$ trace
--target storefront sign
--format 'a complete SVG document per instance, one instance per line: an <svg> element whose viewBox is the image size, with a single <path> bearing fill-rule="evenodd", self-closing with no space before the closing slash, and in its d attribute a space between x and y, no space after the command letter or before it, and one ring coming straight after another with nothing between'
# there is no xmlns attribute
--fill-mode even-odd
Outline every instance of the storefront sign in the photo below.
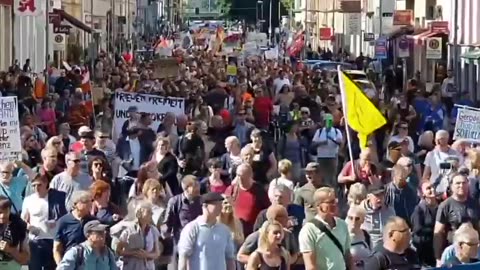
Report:
<svg viewBox="0 0 480 270"><path fill-rule="evenodd" d="M393 16L393 25L403 26L407 26L412 24L413 18L413 10L395 10Z"/></svg>
<svg viewBox="0 0 480 270"><path fill-rule="evenodd" d="M379 38L375 43L375 58L378 59L386 59L387 57L387 42L385 38Z"/></svg>
<svg viewBox="0 0 480 270"><path fill-rule="evenodd" d="M404 38L399 39L397 45L397 53L399 58L405 58L410 57L409 45L409 41L407 38L403 37Z"/></svg>
<svg viewBox="0 0 480 270"><path fill-rule="evenodd" d="M332 33L332 28L320 28L319 30L320 38L318 39L323 40L331 40L333 34Z"/></svg>
<svg viewBox="0 0 480 270"><path fill-rule="evenodd" d="M365 42L367 42L374 41L375 39L375 34L373 33L364 33L364 34L363 38Z"/></svg>
<svg viewBox="0 0 480 270"><path fill-rule="evenodd" d="M362 10L362 1L360 0L341 0L340 4L340 8L343 13L360 13Z"/></svg>
<svg viewBox="0 0 480 270"><path fill-rule="evenodd" d="M432 37L426 39L426 59L442 59L442 38L438 37Z"/></svg>
<svg viewBox="0 0 480 270"><path fill-rule="evenodd" d="M431 32L449 34L449 25L448 21L434 21L429 23L429 28Z"/></svg>
<svg viewBox="0 0 480 270"><path fill-rule="evenodd" d="M41 13L41 9L40 5L41 1L37 0L14 0L14 5L13 9L16 16L36 16L40 14Z"/></svg>

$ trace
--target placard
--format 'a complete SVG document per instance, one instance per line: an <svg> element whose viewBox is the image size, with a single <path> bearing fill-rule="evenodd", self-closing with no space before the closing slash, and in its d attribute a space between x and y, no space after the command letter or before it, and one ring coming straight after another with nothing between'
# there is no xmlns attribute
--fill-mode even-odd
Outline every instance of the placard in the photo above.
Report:
<svg viewBox="0 0 480 270"><path fill-rule="evenodd" d="M477 111L463 108L459 108L458 110L453 139L457 140L461 139L466 140L473 142L480 142L480 111Z"/></svg>
<svg viewBox="0 0 480 270"><path fill-rule="evenodd" d="M127 110L131 107L136 107L139 113L147 113L151 115L152 121L151 128L156 132L166 113L171 112L176 115L180 115L185 114L185 102L184 98L170 97L165 97L153 95L131 93L120 91L115 91L115 102L114 127L112 132L114 140L115 139L119 138L123 124L127 121L128 115Z"/></svg>
<svg viewBox="0 0 480 270"><path fill-rule="evenodd" d="M235 65L227 65L226 71L227 79L228 83L233 84L235 84L237 81L237 71L238 73L237 66Z"/></svg>
<svg viewBox="0 0 480 270"><path fill-rule="evenodd" d="M20 131L18 109L18 101L17 97L1 97L0 100L0 154L0 160L16 160L13 158L18 158L19 153L21 153L22 149L20 138Z"/></svg>
<svg viewBox="0 0 480 270"><path fill-rule="evenodd" d="M154 68L153 77L154 79L158 79L178 76L179 68L178 62L176 58L167 58L163 59L160 59L154 60L153 64Z"/></svg>

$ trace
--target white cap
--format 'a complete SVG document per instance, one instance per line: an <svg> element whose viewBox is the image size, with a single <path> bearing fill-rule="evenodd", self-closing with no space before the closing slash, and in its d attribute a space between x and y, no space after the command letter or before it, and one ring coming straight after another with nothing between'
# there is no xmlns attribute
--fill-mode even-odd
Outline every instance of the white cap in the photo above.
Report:
<svg viewBox="0 0 480 270"><path fill-rule="evenodd" d="M78 130L78 134L92 132L91 128L87 126L81 126Z"/></svg>

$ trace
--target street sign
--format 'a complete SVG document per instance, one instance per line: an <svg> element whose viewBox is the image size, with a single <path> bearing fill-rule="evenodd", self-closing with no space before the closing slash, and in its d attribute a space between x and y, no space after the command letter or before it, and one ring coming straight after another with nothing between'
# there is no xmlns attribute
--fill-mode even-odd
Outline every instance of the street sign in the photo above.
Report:
<svg viewBox="0 0 480 270"><path fill-rule="evenodd" d="M395 10L393 16L393 25L401 25L405 26L412 25L413 17L414 19L414 14L413 10Z"/></svg>
<svg viewBox="0 0 480 270"><path fill-rule="evenodd" d="M387 42L385 38L379 38L375 43L375 58L378 59L387 59Z"/></svg>
<svg viewBox="0 0 480 270"><path fill-rule="evenodd" d="M54 35L53 46L53 50L58 51L64 51L65 49L65 35L63 34L56 34Z"/></svg>
<svg viewBox="0 0 480 270"><path fill-rule="evenodd" d="M350 13L345 15L347 22L347 28L346 30L347 34L352 35L357 35L361 33L362 16L361 13Z"/></svg>
<svg viewBox="0 0 480 270"><path fill-rule="evenodd" d="M428 38L426 41L426 59L442 59L442 38L440 37L431 37L433 38Z"/></svg>
<svg viewBox="0 0 480 270"><path fill-rule="evenodd" d="M399 40L398 39L397 48L398 48L397 53L399 58L406 58L410 56L409 44L409 40L405 37L404 37Z"/></svg>
<svg viewBox="0 0 480 270"><path fill-rule="evenodd" d="M341 12L346 13L360 13L362 10L362 4L361 0L343 0L340 2L340 6Z"/></svg>
<svg viewBox="0 0 480 270"><path fill-rule="evenodd" d="M70 34L70 32L71 26L67 25L56 25L56 26L54 25L53 29L53 33L58 34L68 34L66 35Z"/></svg>

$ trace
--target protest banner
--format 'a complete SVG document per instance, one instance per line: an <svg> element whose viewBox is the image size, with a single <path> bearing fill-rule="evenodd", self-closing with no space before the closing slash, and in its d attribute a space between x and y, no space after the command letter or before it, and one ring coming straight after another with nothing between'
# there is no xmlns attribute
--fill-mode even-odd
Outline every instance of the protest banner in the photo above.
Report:
<svg viewBox="0 0 480 270"><path fill-rule="evenodd" d="M158 79L166 78L170 77L174 77L178 76L179 68L178 62L176 58L163 58L165 59L160 59L154 60L153 64L154 70L153 74L153 78Z"/></svg>
<svg viewBox="0 0 480 270"><path fill-rule="evenodd" d="M8 160L11 161L18 160L20 154L22 149L20 138L20 131L18 109L18 101L17 97L1 97L0 102L0 160L4 161Z"/></svg>
<svg viewBox="0 0 480 270"><path fill-rule="evenodd" d="M463 108L458 108L458 110L453 139L458 140L463 139L472 142L480 142L480 111Z"/></svg>
<svg viewBox="0 0 480 270"><path fill-rule="evenodd" d="M127 112L129 108L136 107L139 113L147 113L151 115L152 123L151 128L156 132L164 117L167 112L171 112L177 115L185 114L185 102L184 98L169 97L165 97L153 95L132 93L120 91L115 91L115 104L114 125L112 133L114 139L118 139L120 136L122 127L128 119L129 115Z"/></svg>

